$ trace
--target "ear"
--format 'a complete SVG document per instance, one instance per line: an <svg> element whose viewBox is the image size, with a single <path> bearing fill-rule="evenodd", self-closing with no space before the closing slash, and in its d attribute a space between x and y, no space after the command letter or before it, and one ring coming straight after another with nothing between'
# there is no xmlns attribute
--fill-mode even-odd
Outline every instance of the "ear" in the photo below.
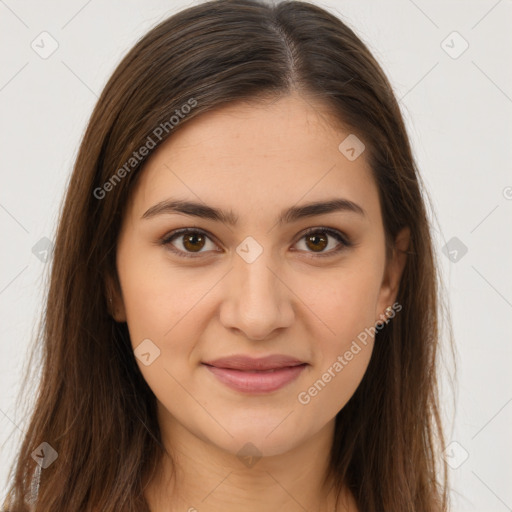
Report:
<svg viewBox="0 0 512 512"><path fill-rule="evenodd" d="M107 308L110 315L117 322L126 322L126 315L124 302L119 284L109 273L105 280L105 286L107 301Z"/></svg>
<svg viewBox="0 0 512 512"><path fill-rule="evenodd" d="M376 316L376 322L381 322L386 319L385 312L386 308L392 306L395 302L406 261L410 240L410 229L405 227L396 235L392 250L392 254L386 265L377 305Z"/></svg>

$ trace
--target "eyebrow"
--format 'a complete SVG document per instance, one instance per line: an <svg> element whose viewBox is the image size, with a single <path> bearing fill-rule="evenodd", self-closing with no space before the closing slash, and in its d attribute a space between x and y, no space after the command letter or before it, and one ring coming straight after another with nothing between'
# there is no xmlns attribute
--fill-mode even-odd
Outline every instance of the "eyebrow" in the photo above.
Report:
<svg viewBox="0 0 512 512"><path fill-rule="evenodd" d="M179 213L192 216L224 223L234 227L238 221L238 216L231 210L225 211L208 205L186 200L180 200L168 199L158 203L151 207L142 215L141 219L148 219L163 214ZM364 209L360 206L352 201L342 198L336 198L330 200L318 202L313 202L298 206L293 206L281 212L277 220L278 224L290 223L308 217L336 212L343 212L354 213L362 216L366 216Z"/></svg>

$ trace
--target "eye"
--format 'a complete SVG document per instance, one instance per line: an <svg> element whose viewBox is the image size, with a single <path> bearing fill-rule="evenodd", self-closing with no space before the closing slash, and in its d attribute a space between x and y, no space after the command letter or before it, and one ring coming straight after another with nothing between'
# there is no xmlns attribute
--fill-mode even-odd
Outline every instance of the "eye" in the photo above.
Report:
<svg viewBox="0 0 512 512"><path fill-rule="evenodd" d="M208 240L212 245L211 250L218 252L215 248L216 246L207 233L201 230L188 228L184 228L170 233L162 239L160 243L166 246L173 252L179 256L192 258L197 257L203 252L208 252ZM330 228L321 227L319 228L311 228L303 233L299 241L305 240L306 252L312 252L311 256L332 256L353 244L343 234ZM329 245L329 238L334 239L339 243L326 252L325 250ZM178 244L174 246L174 240L179 240ZM206 250L202 251L206 246Z"/></svg>
<svg viewBox="0 0 512 512"><path fill-rule="evenodd" d="M206 233L201 230L186 228L181 229L171 233L162 239L161 243L169 248L173 252L184 257L198 257L193 253L208 252L206 251L200 251L207 245L206 240L210 240L210 238ZM173 243L175 239L179 240L179 247L176 247Z"/></svg>
<svg viewBox="0 0 512 512"><path fill-rule="evenodd" d="M311 252L307 250L312 248L312 256L332 256L337 254L345 248L350 246L353 244L343 234L336 230L324 227L318 228L311 228L301 235L299 242L303 240L306 248L306 252ZM329 246L329 238L334 238L338 243L338 245L334 244L334 248L325 252L325 248Z"/></svg>

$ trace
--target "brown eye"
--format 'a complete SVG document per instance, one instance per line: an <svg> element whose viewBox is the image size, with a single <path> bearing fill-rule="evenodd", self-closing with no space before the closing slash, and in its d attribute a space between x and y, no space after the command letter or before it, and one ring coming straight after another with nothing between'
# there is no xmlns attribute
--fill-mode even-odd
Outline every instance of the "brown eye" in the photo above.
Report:
<svg viewBox="0 0 512 512"><path fill-rule="evenodd" d="M200 257L202 253L207 253L213 251L219 252L216 248L216 244L212 242L212 238L201 230L184 228L173 232L162 239L160 243L176 254L183 257ZM353 245L343 234L330 228L312 228L302 235L300 242L304 241L306 248L300 251L305 252L312 256L334 256L344 249ZM211 243L211 248L204 250L208 243ZM338 244L332 243L331 240L336 240Z"/></svg>
<svg viewBox="0 0 512 512"><path fill-rule="evenodd" d="M307 235L305 238L307 246L314 251L323 251L328 244L328 237L321 233L322 234L318 234Z"/></svg>
<svg viewBox="0 0 512 512"><path fill-rule="evenodd" d="M192 233L183 236L183 245L186 249L196 253L196 250L201 250L205 243L205 238L202 234L198 233Z"/></svg>
<svg viewBox="0 0 512 512"><path fill-rule="evenodd" d="M334 256L344 249L349 247L352 245L349 240L338 231L328 228L312 228L303 235L300 241L304 240L304 243L306 247L305 252L313 256ZM338 244L330 244L330 239L337 240ZM329 246L331 245L331 250L326 250Z"/></svg>
<svg viewBox="0 0 512 512"><path fill-rule="evenodd" d="M188 229L182 229L169 234L161 240L161 244L166 246L173 252L184 257L198 257L205 252L209 252L209 250L202 250L207 246L207 242L210 242L212 250L215 250L216 245L211 241L210 237L203 232L198 230ZM178 242L175 244L175 240Z"/></svg>

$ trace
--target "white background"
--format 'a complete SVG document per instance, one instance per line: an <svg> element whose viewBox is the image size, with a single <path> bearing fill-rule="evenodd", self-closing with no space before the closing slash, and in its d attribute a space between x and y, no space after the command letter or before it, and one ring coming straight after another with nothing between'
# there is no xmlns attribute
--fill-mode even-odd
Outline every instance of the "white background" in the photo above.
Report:
<svg viewBox="0 0 512 512"><path fill-rule="evenodd" d="M510 0L455 1L397 0L385 2L374 0L314 2L334 12L353 28L376 56L391 80L405 117L414 151L436 213L435 236L452 312L453 329L458 353L455 410L449 386L443 386L443 402L447 419L455 418L447 430L447 442L456 441L450 448L453 487L453 511L501 512L512 509L511 465L512 447L512 375L510 371L512 331L512 159L512 50L511 46L512 4ZM15 402L31 336L42 307L44 276L49 267L32 253L32 248L43 236L53 240L57 213L83 132L98 95L120 59L144 33L161 20L191 3L187 2L99 0L45 1L0 0L0 120L1 161L0 222L3 243L0 282L1 340L0 345L0 499L4 496L8 468L26 420ZM42 59L30 46L43 30L49 32L60 46L48 59ZM452 263L441 249L454 236L467 247L467 253ZM457 58L451 58L465 43L451 32L457 31L470 46Z"/></svg>

